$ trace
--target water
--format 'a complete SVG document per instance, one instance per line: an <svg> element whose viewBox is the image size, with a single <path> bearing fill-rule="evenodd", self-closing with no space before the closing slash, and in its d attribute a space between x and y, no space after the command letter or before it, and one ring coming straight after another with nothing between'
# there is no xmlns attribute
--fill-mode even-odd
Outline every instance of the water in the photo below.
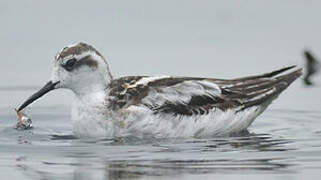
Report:
<svg viewBox="0 0 321 180"><path fill-rule="evenodd" d="M1 61L0 72L0 179L130 179L241 179L319 179L321 167L321 95L321 74L312 79L317 85L309 88L303 86L300 79L289 87L249 128L249 133L231 137L222 137L203 139L139 139L132 137L113 139L77 139L72 136L69 107L73 94L68 91L58 91L50 93L35 103L30 113L34 128L26 131L18 131L13 128L16 123L16 115L14 109L27 97L48 81L53 57L66 44L82 41L92 44L107 58L114 76L129 75L171 75L228 78L265 72L294 64L303 65L302 52L305 47L309 47L317 57L321 57L321 46L320 1L287 0L281 1L230 0L222 1L174 1L170 0L154 1L143 0L131 1L106 0L98 2L69 0L62 3L55 1L39 1L0 0L0 19L1 23L0 44Z"/></svg>
<svg viewBox="0 0 321 180"><path fill-rule="evenodd" d="M254 179L263 178L268 175L273 179L287 178L291 179L307 177L316 177L320 175L321 163L321 129L320 125L321 115L320 111L277 109L271 109L266 112L249 128L249 132L238 136L201 139L138 139L134 137L128 137L113 139L78 139L72 136L69 111L69 107L55 106L32 108L35 129L20 131L13 128L16 122L15 115L8 115L8 108L0 108L0 118L2 125L0 129L0 171L3 176L12 179L133 179L192 179L199 178L212 179L218 177L225 179L235 178L241 175Z"/></svg>

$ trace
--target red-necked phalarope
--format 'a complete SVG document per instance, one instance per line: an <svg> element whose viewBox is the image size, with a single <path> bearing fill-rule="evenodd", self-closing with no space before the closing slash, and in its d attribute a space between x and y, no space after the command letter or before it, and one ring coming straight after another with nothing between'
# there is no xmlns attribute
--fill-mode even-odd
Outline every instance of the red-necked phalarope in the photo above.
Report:
<svg viewBox="0 0 321 180"><path fill-rule="evenodd" d="M34 101L50 91L59 88L66 88L72 90L76 95L72 110L73 133L79 136L115 136L132 135L140 137L148 136L161 138L176 137L198 137L228 135L246 130L256 117L263 112L272 101L296 79L302 74L300 69L281 75L284 72L296 66L291 66L268 73L260 75L227 80L223 79L205 78L161 76L157 77L139 76L132 76L117 78L112 77L107 61L94 47L84 43L80 43L63 48L55 58L54 65L50 81L41 89L24 102L18 109L20 111Z"/></svg>

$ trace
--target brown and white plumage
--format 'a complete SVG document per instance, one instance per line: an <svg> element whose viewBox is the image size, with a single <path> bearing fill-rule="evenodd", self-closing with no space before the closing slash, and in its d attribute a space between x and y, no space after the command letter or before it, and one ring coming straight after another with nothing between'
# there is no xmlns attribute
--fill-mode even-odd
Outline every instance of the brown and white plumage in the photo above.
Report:
<svg viewBox="0 0 321 180"><path fill-rule="evenodd" d="M112 81L108 88L110 89L108 97L110 102L110 107L116 110L122 108L126 108L130 106L144 106L152 110L155 114L160 113L169 113L169 114L186 116L207 114L212 109L219 109L223 111L230 109L237 109L236 113L247 108L254 106L258 106L276 97L298 77L301 75L301 69L282 76L277 76L283 72L293 68L293 66L262 75L228 80L208 78L176 77L161 77L151 81L147 81L143 84L138 83L151 77L141 76L132 76L119 78Z"/></svg>
<svg viewBox="0 0 321 180"><path fill-rule="evenodd" d="M301 69L285 73L295 67L289 67L261 75L227 80L223 79L161 76L157 77L141 76L132 76L117 78L112 78L107 62L100 53L91 46L84 43L80 43L65 48L56 56L51 81L41 90L26 101L19 109L19 111L50 90L58 88L64 88L71 89L76 95L72 110L73 129L76 135L83 136L121 136L125 135L162 137L190 137L195 136L199 137L230 134L244 131L253 121L274 99L296 79L301 75Z"/></svg>

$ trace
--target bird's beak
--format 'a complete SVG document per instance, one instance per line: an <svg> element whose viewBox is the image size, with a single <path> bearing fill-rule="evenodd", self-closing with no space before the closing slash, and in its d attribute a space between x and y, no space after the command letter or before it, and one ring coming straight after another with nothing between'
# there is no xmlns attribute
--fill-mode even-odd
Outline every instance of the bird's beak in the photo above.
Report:
<svg viewBox="0 0 321 180"><path fill-rule="evenodd" d="M20 111L36 100L43 96L45 94L49 92L50 91L55 89L57 84L59 83L59 81L54 83L51 81L50 81L42 87L39 91L35 93L26 100L18 109L18 111Z"/></svg>

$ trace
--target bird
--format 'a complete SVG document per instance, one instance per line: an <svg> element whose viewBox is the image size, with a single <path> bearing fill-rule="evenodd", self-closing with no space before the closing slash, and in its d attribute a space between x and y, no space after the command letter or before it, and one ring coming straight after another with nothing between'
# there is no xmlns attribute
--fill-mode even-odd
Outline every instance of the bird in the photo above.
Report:
<svg viewBox="0 0 321 180"><path fill-rule="evenodd" d="M320 70L320 64L316 58L312 54L309 50L305 50L303 54L304 54L305 60L305 66L306 72L303 78L303 80L304 84L308 86L313 85L313 84L310 78Z"/></svg>
<svg viewBox="0 0 321 180"><path fill-rule="evenodd" d="M294 68L297 66L290 66L267 73L231 79L223 79L196 77L164 76L128 76L115 78L112 75L106 58L91 45L81 42L64 47L55 57L51 75L49 81L38 91L25 100L17 110L20 111L39 98L53 90L62 88L71 90L75 95L71 110L72 132L77 137L116 137L133 136L141 138L195 138L226 136L246 131L256 117L260 115L279 94L284 90L302 74L302 69Z"/></svg>

